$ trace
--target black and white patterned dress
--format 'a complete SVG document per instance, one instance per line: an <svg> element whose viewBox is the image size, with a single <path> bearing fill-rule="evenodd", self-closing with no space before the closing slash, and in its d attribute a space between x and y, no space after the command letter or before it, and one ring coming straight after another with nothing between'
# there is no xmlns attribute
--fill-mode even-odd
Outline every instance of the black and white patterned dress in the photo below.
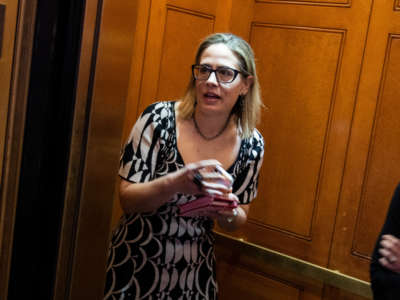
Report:
<svg viewBox="0 0 400 300"><path fill-rule="evenodd" d="M113 233L109 252L105 293L105 299L216 299L217 287L215 272L215 261L213 245L214 237L212 232L213 222L209 217L179 217L177 204L182 204L194 199L194 195L176 194L172 199L157 210L149 213L138 213L122 216L119 224ZM121 156L119 175L126 180L136 183L150 181L184 167L184 162L177 148L175 114L175 102L159 102L151 105L144 111L136 123ZM257 195L258 174L262 163L264 144L261 134L255 129L253 136L242 141L237 159L227 171L234 177L233 192L238 196L240 203L247 204Z"/></svg>

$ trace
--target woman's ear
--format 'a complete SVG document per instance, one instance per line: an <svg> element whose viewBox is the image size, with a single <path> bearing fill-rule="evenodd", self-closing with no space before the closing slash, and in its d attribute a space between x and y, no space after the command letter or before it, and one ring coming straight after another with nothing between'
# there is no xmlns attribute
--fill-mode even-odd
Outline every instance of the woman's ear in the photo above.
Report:
<svg viewBox="0 0 400 300"><path fill-rule="evenodd" d="M242 95L246 95L248 92L250 88L253 84L254 80L254 77L250 75L246 77L243 82L244 83L243 88L240 94Z"/></svg>

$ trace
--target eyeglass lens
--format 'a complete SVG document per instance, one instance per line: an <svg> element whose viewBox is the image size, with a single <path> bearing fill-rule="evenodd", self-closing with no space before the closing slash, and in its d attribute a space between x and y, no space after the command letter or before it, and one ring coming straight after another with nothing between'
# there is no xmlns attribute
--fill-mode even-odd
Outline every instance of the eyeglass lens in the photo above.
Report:
<svg viewBox="0 0 400 300"><path fill-rule="evenodd" d="M199 80L208 80L208 79L212 72L215 72L218 82L227 83L232 82L235 78L238 72L238 71L235 70L227 67L218 67L218 68L214 70L211 67L198 65L193 68L194 77Z"/></svg>

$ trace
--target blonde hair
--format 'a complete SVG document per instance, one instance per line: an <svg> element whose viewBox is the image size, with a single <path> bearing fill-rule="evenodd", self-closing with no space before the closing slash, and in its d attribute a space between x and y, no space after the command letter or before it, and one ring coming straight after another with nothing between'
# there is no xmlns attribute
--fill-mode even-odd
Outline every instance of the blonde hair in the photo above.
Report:
<svg viewBox="0 0 400 300"><path fill-rule="evenodd" d="M241 73L244 77L253 76L253 81L246 96L239 96L238 100L233 108L232 113L237 114L238 125L242 129L241 134L242 139L251 137L254 129L259 120L262 103L253 50L247 42L241 38L231 33L214 33L205 38L200 44L196 54L195 63L199 64L202 53L210 46L216 44L224 44L235 54L239 61L239 66ZM178 108L178 115L184 119L190 119L194 112L196 103L195 88L195 80L192 75L184 96Z"/></svg>

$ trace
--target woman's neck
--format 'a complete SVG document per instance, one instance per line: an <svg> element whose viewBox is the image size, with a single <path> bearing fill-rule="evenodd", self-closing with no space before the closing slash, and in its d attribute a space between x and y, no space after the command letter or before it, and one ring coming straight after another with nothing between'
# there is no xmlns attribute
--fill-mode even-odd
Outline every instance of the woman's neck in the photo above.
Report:
<svg viewBox="0 0 400 300"><path fill-rule="evenodd" d="M209 116L195 111L192 117L194 127L196 131L203 139L208 140L213 140L221 136L228 131L232 125L232 119L234 119L231 114L225 116L221 116L211 115Z"/></svg>

